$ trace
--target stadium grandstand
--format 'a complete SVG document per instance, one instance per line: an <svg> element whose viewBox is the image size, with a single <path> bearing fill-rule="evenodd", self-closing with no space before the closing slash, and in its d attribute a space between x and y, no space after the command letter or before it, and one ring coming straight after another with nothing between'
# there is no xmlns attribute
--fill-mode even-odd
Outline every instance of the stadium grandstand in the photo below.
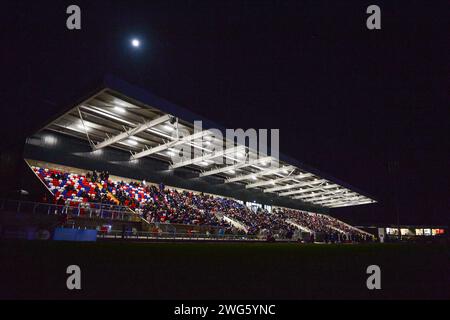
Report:
<svg viewBox="0 0 450 320"><path fill-rule="evenodd" d="M282 154L262 153L244 143L235 142L214 133L213 128L225 133L225 129L215 123L112 76L107 76L96 90L65 108L26 138L16 157L2 156L2 168L19 157L24 169L2 170L3 179L17 179L16 200L5 199L12 186L2 186L2 221L3 231L7 229L7 220L24 211L54 218L45 224L46 228L58 226L98 230L100 237L134 236L138 238L179 238L194 237L198 239L259 240L273 239L336 242L368 241L373 238L371 234L332 217L332 208L371 204L376 202L372 197L348 184ZM182 150L190 155L178 161L172 160ZM203 127L197 131L196 121L201 121Z"/></svg>

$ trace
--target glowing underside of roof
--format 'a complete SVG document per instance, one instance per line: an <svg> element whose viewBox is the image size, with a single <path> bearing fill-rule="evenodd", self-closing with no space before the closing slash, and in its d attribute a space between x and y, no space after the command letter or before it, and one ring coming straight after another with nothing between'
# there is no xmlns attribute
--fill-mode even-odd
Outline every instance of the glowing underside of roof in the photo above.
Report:
<svg viewBox="0 0 450 320"><path fill-rule="evenodd" d="M340 184L298 167L267 155L261 155L246 146L235 144L231 149L225 139L216 139L207 129L195 133L193 124L172 116L153 106L148 106L109 89L104 89L89 98L43 128L50 130L88 140L94 152L109 147L117 148L130 152L130 161L137 161L144 157L152 157L168 162L171 169L186 167L198 171L200 177L212 175L223 177L225 183L243 183L248 188L257 188L276 197L288 197L312 205L333 208L374 203L374 200ZM192 151L191 157L187 160L174 163L172 158L181 146ZM186 133L182 136L177 133L182 130ZM215 161L219 159L226 161Z"/></svg>

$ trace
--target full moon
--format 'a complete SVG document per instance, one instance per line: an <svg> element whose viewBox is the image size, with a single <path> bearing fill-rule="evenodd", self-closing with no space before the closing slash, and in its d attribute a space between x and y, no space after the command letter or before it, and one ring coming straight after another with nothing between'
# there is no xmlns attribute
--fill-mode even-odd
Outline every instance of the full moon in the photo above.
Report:
<svg viewBox="0 0 450 320"><path fill-rule="evenodd" d="M137 39L133 39L131 42L132 46L135 47L139 47L140 45L140 41Z"/></svg>

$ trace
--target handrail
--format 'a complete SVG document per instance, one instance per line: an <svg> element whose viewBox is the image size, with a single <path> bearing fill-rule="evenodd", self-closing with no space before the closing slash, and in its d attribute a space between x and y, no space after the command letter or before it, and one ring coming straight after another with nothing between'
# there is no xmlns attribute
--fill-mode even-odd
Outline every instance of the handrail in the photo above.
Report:
<svg viewBox="0 0 450 320"><path fill-rule="evenodd" d="M226 214L223 214L223 219L231 224L235 227L239 229L244 230L247 234L248 230L248 229L243 222L237 220L237 219Z"/></svg>
<svg viewBox="0 0 450 320"><path fill-rule="evenodd" d="M255 239L263 239L263 235L235 234L225 234L225 230L222 226L188 224L167 223L159 222L149 222L141 217L138 213L133 212L129 207L98 203L76 203L76 205L64 204L57 204L20 200L0 199L0 211L4 211L8 210L17 213L28 212L33 214L38 213L42 214L65 215L69 217L83 217L109 219L125 221L132 221L128 218L137 216L158 229L149 232L137 231L138 236L147 237L159 237L165 235L171 237L178 236L188 238L212 238ZM119 231L111 231L109 237L123 234ZM184 233L176 232L182 227L190 231ZM167 232L167 228L163 230L165 226L174 228L173 232ZM283 240L281 237L277 239Z"/></svg>
<svg viewBox="0 0 450 320"><path fill-rule="evenodd" d="M56 204L39 202L35 202L24 200L20 200L0 199L1 204L0 209L2 211L8 210L18 212L26 212L34 214L39 213L54 214L59 215L84 216L89 215L89 217L111 218L114 219L125 220L125 217L132 216L132 214L137 215L133 212L130 212L125 206L117 206L95 203L89 203L77 202L76 205L64 204Z"/></svg>
<svg viewBox="0 0 450 320"><path fill-rule="evenodd" d="M290 219L286 219L286 223L290 224L297 228L297 229L301 229L299 230L310 233L313 233L313 231L309 228L298 223L297 222Z"/></svg>
<svg viewBox="0 0 450 320"><path fill-rule="evenodd" d="M56 203L39 202L35 201L24 200L2 199L0 199L1 203L6 201L11 202L15 202L25 204L35 204L48 205L65 207L69 206L70 207L77 207L81 206L81 207L89 205L91 208L100 209L115 209L115 211L126 210L130 208L126 206L121 206L104 203L98 202L76 202L77 206L73 206L69 204L66 204L60 205ZM99 206L100 204L101 208L95 206ZM91 207L94 206L96 207Z"/></svg>
<svg viewBox="0 0 450 320"><path fill-rule="evenodd" d="M326 215L318 213L316 213L317 215L331 219L335 220L339 223L340 223L353 230L356 230L357 232L365 234L367 236L374 237L372 234L363 230L353 226L341 220L331 216L332 215ZM349 233L336 227L333 228L336 229L336 230L345 234L347 234Z"/></svg>
<svg viewBox="0 0 450 320"><path fill-rule="evenodd" d="M131 239L162 239L195 240L244 240L265 241L265 239L254 235L250 235L224 234L214 234L199 233L157 232L150 232L138 231L132 232L112 230L111 231L98 234L98 238L111 239L111 238L116 239L122 238ZM287 240L286 238L281 240Z"/></svg>

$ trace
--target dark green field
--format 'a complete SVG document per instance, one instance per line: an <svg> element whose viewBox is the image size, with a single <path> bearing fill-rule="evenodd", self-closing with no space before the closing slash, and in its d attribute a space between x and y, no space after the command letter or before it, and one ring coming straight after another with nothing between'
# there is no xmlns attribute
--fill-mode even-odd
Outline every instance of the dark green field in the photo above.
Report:
<svg viewBox="0 0 450 320"><path fill-rule="evenodd" d="M441 245L370 244L366 245L306 245L282 243L116 243L112 242L80 243L21 241L1 242L0 292L1 298L87 298L198 299L348 299L438 298L449 299L449 254L448 247ZM82 290L77 292L66 290L66 267L72 264L80 265L82 274ZM380 265L382 290L371 291L366 288L366 267L373 264Z"/></svg>

